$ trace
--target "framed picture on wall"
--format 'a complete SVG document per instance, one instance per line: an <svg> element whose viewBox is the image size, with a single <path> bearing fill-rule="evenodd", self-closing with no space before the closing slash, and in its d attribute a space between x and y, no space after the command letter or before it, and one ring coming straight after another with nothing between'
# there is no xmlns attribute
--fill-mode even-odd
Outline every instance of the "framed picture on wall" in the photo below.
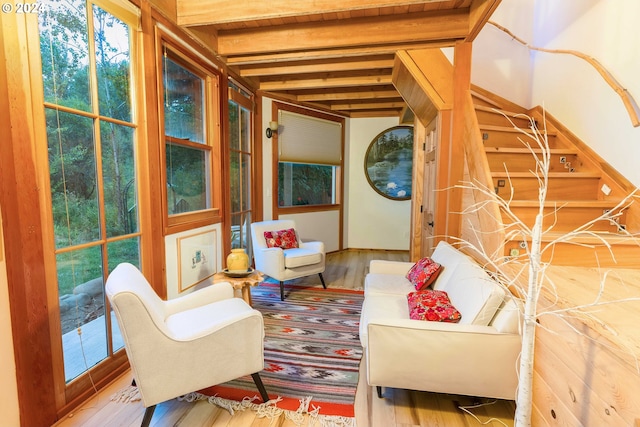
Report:
<svg viewBox="0 0 640 427"><path fill-rule="evenodd" d="M178 263L178 291L181 292L194 286L203 280L216 274L216 262L217 258L216 247L216 229L181 237L177 239Z"/></svg>
<svg viewBox="0 0 640 427"><path fill-rule="evenodd" d="M376 136L371 142L365 155L364 168L366 178L373 189L382 196L394 200L411 200L412 190L413 135L413 126L397 126L385 130Z"/></svg>

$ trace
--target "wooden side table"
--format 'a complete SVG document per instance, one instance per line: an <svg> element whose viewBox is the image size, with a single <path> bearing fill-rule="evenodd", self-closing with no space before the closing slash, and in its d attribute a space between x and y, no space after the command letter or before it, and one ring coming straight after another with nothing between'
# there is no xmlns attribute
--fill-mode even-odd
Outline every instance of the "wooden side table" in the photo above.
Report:
<svg viewBox="0 0 640 427"><path fill-rule="evenodd" d="M216 273L213 277L213 283L228 282L232 285L234 289L240 289L242 293L242 297L251 307L252 304L250 288L257 285L265 279L261 272L255 270L246 277L236 278L228 276L222 272Z"/></svg>

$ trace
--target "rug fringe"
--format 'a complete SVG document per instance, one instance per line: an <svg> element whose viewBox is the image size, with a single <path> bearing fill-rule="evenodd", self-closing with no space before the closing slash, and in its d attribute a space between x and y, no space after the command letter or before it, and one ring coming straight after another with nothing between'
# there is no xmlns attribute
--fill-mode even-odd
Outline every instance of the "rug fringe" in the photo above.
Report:
<svg viewBox="0 0 640 427"><path fill-rule="evenodd" d="M320 407L311 404L312 395L300 400L300 407L295 411L285 410L277 407L276 404L282 400L282 398L272 399L265 403L256 404L252 402L260 398L257 395L252 398L245 398L240 402L226 399L216 396L207 396L200 393L194 392L178 398L178 400L183 400L189 402L200 400L206 400L210 403L227 410L232 416L237 411L243 411L247 409L255 411L257 417L273 420L283 414L285 418L293 422L297 426L318 427L356 427L356 423L355 418L341 416L323 415L318 414ZM308 416L308 420L305 424L305 416ZM309 410L309 405L314 408Z"/></svg>
<svg viewBox="0 0 640 427"><path fill-rule="evenodd" d="M122 403L127 403L131 402L140 401L141 397L139 391L137 387L132 385L130 385L113 394L109 400Z"/></svg>

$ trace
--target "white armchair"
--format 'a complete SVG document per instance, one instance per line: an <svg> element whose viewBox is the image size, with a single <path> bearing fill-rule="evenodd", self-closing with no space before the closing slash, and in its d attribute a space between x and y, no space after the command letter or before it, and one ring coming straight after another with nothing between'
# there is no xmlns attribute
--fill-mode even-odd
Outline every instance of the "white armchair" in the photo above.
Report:
<svg viewBox="0 0 640 427"><path fill-rule="evenodd" d="M244 300L234 297L234 290L229 283L219 283L169 301L164 301L159 298L140 271L132 264L124 263L117 266L109 276L106 283L106 292L117 318L135 381L146 409L142 424L147 427L152 417L156 404L192 392L251 374L264 402L269 399L258 373L264 368L264 327L262 315L259 311L252 309Z"/></svg>
<svg viewBox="0 0 640 427"><path fill-rule="evenodd" d="M326 290L326 286L322 274L325 269L325 253L324 242L317 241L302 242L297 236L299 248L283 249L276 247L268 248L264 233L268 231L277 231L289 229L295 229L295 222L291 220L270 220L272 221L255 222L251 224L252 243L256 269L280 282L281 300L284 300L284 281L290 280L315 274L319 274L322 285Z"/></svg>

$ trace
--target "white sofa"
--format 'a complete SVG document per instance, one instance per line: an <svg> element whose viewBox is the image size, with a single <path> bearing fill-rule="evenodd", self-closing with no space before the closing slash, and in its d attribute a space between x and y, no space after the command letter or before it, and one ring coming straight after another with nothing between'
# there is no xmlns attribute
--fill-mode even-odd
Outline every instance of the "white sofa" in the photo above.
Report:
<svg viewBox="0 0 640 427"><path fill-rule="evenodd" d="M378 396L382 397L381 387L386 387L515 400L517 384L517 362L521 347L519 304L472 259L444 241L439 243L431 258L444 267L433 285L434 289L446 291L453 305L462 315L459 324L410 319L406 295L416 289L404 276L414 263L376 260L371 261L364 287L365 296L360 320L360 338L365 354L368 385L377 387Z"/></svg>

